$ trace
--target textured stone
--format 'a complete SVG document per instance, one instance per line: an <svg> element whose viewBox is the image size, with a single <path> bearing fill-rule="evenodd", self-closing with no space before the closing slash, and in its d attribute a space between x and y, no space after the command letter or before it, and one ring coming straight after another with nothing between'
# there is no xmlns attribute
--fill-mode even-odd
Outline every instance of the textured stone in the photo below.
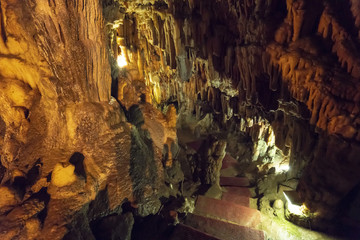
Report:
<svg viewBox="0 0 360 240"><path fill-rule="evenodd" d="M94 221L89 225L92 225L92 233L93 231L96 238L97 239L109 239L130 240L131 238L131 233L134 222L134 219L132 214L130 213L126 213L122 215L112 216L108 216L96 221Z"/></svg>
<svg viewBox="0 0 360 240"><path fill-rule="evenodd" d="M225 156L222 161L222 169L224 169L234 166L236 166L237 162L236 159L235 159L232 157L227 153L226 155L225 153Z"/></svg>
<svg viewBox="0 0 360 240"><path fill-rule="evenodd" d="M175 229L170 239L173 240L190 240L194 239L205 240L221 240L217 238L209 235L209 234L204 233L193 228L182 224L178 224L175 228Z"/></svg>
<svg viewBox="0 0 360 240"><path fill-rule="evenodd" d="M256 210L233 203L222 200L215 199L199 196L196 202L195 210L195 214L226 221L243 226L252 227L256 227L260 222L260 213Z"/></svg>
<svg viewBox="0 0 360 240"><path fill-rule="evenodd" d="M248 188L234 187L225 187L225 192L223 192L222 197L221 199L229 202L233 202L240 205L247 207L251 206L250 205L250 192Z"/></svg>
<svg viewBox="0 0 360 240"><path fill-rule="evenodd" d="M184 223L199 230L210 234L223 240L245 240L249 239L258 240L263 240L265 237L263 231L237 225L201 216L189 214Z"/></svg>
<svg viewBox="0 0 360 240"><path fill-rule="evenodd" d="M135 145L148 141L144 135L140 136L137 142L132 142L133 132L120 105L111 95L111 73L106 42L104 21L101 3L97 1L15 1L0 1L1 28L0 49L0 84L1 88L0 99L2 106L0 112L1 124L1 159L0 174L2 195L0 208L2 223L7 222L6 226L1 226L1 236L5 239L17 238L22 239L61 239L66 235L67 237L92 239L93 235L89 226L90 221L102 215L117 213L123 201L127 199L142 206L147 199L156 199L163 182L161 153L151 157L149 151L141 148L142 155L148 155L148 159L137 159L136 165L143 166L135 172L130 163L135 159L134 152ZM102 205L94 209L91 204L97 201L103 201ZM71 157L76 154L83 156L81 160ZM169 116L169 120L173 125L174 119ZM8 214L3 216L5 210Z"/></svg>
<svg viewBox="0 0 360 240"><path fill-rule="evenodd" d="M169 103L174 103L182 117L181 126L186 126L197 136L221 132L225 129L245 138L234 153L240 164L256 166L251 171L268 174L270 168L289 165L288 178L300 178L297 190L310 210L319 212L318 216L330 219L342 214L341 207L356 199L352 194L359 182L358 174L360 167L358 162L360 134L359 125L360 78L359 48L360 18L358 1L287 1L227 1L223 0L155 1L88 1L0 0L0 144L1 154L0 174L1 188L4 198L0 200L0 213L6 223L11 216L12 221L1 238L46 238L58 239L64 236L91 239L92 235L88 222L102 215L119 214L119 207L125 198L129 200L141 215L156 213L160 206L159 198L164 190L164 168L171 168L176 160L176 110ZM198 149L202 159L191 158L202 184L219 184L218 172L225 149L224 142L217 141ZM273 200L278 182L269 176L270 185L259 182L259 190ZM127 67L119 69L115 60L120 54L128 61ZM136 103L144 119L133 116L132 107ZM23 213L31 204L41 213ZM75 152L84 156L81 161L72 162ZM24 215L23 223L16 221L15 213Z"/></svg>
<svg viewBox="0 0 360 240"><path fill-rule="evenodd" d="M243 177L220 177L220 185L222 186L226 186L243 187L248 187L250 184L248 179Z"/></svg>

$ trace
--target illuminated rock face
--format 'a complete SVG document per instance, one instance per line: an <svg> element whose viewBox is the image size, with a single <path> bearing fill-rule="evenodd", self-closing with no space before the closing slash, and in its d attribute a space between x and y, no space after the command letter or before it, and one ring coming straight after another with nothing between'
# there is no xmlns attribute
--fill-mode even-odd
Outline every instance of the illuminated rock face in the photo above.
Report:
<svg viewBox="0 0 360 240"><path fill-rule="evenodd" d="M358 183L360 140L359 117L359 82L360 72L359 43L360 25L359 4L357 0L350 0L348 5L341 1L325 3L321 1L236 0L140 1L103 1L104 7L97 1L0 0L0 103L0 146L1 150L0 181L0 238L6 240L20 235L25 239L59 239L66 235L78 238L92 239L92 223L101 217L121 212L121 205L125 199L132 202L141 215L147 215L160 209L159 196L163 195L163 165L171 166L171 155L166 163L161 162L164 143L169 149L175 140L175 108L170 107L166 116L153 106L177 102L179 109L178 125L187 125L187 116L194 115L198 121L194 133L226 128L248 134L251 140L252 155L250 161L265 161L268 156L290 162L292 177L301 177L298 190L309 209L321 211L324 217L333 217L348 194ZM127 111L135 104L139 104L144 120L140 125L128 123L121 105L110 96L111 90ZM122 69L110 68L108 46L113 54L111 64L116 63L116 57L121 52L128 64ZM119 81L111 87L111 79Z"/></svg>
<svg viewBox="0 0 360 240"><path fill-rule="evenodd" d="M181 106L179 124L182 117L193 113L198 120L208 118L213 126L217 126L221 129L232 127L251 136L253 152L252 161L265 160L267 155L274 159L280 154L282 159L290 163L291 176L300 178L298 191L308 207L314 211L318 211L326 218L334 217L342 203L347 204L346 196L359 182L357 173L360 168L356 157L360 153L359 102L359 63L359 18L358 1L342 2L331 2L298 0L280 1L273 0L259 1L190 1L150 1L118 3L119 10L123 15L123 21L119 26L121 39L136 63L138 75L143 77L153 102L177 100ZM201 123L198 128L202 131L207 128ZM161 95L155 93L160 85Z"/></svg>
<svg viewBox="0 0 360 240"><path fill-rule="evenodd" d="M0 147L1 151L0 178L0 239L12 239L18 236L22 239L60 239L65 235L76 238L92 239L91 222L107 215L121 213L121 205L126 199L136 204L139 211L146 215L158 210L159 204L157 194L162 195L163 176L161 159L149 153L143 146L151 147L144 136L135 127L128 123L118 102L111 98L111 74L105 38L102 8L98 1L4 1L0 0L1 35L0 42Z"/></svg>

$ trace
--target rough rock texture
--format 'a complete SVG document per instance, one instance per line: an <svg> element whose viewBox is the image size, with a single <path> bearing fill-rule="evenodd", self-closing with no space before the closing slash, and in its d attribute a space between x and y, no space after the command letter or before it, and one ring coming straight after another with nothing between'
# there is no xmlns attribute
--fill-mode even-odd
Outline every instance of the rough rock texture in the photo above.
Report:
<svg viewBox="0 0 360 240"><path fill-rule="evenodd" d="M170 175L181 181L181 174L170 174L172 167L178 168L175 129L178 114L177 126L190 128L197 135L226 129L244 135L249 149L233 143L240 161L256 163L263 171L290 163L289 177L299 178L298 191L308 208L319 213L321 218L348 217L347 213L358 207L360 135L359 121L360 35L360 14L358 1L285 0L149 0L127 1L0 0L0 123L0 196L0 238L40 239L45 238L94 239L97 233L93 223L116 223L132 217L122 215L121 205L129 200L140 216L156 213L161 207L159 197L167 194L164 183ZM120 70L116 65L116 59L119 55L127 59L128 65ZM116 228L108 236L119 236ZM218 159L220 154L214 154L213 159Z"/></svg>
<svg viewBox="0 0 360 240"><path fill-rule="evenodd" d="M0 178L0 239L62 239L94 239L92 222L100 220L111 213L114 219L102 220L114 224L121 218L121 204L126 201L131 201L141 214L147 215L156 212L160 207L159 197L164 190L163 183L163 167L161 161L153 152L152 142L142 130L128 123L122 109L117 101L111 97L111 75L107 49L102 6L99 1L47 1L43 0L31 1L0 1L0 84L1 88L0 95L1 106L0 113L0 147L1 151ZM116 227L113 236L117 236Z"/></svg>
<svg viewBox="0 0 360 240"><path fill-rule="evenodd" d="M298 191L307 206L325 218L333 218L342 209L338 206L354 201L347 196L359 182L357 174L360 167L356 157L360 153L359 142L360 130L358 122L359 114L359 13L357 1L318 1L296 0L279 1L273 0L255 1L251 0L239 1L201 1L120 1L116 3L123 17L119 30L120 44L127 49L126 55L129 62L133 62L138 76L143 77L147 89L147 99L157 104L178 100L180 117L192 114L199 121L211 115L212 125L243 132L252 138L252 156L247 160L267 164L268 168L290 163L290 177L300 178ZM113 2L107 1L109 7Z"/></svg>

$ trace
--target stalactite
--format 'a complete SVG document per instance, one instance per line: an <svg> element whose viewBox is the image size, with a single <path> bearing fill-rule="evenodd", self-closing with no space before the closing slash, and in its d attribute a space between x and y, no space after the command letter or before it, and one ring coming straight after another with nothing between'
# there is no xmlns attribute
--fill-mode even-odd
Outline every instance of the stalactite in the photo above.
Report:
<svg viewBox="0 0 360 240"><path fill-rule="evenodd" d="M41 0L41 6L35 6L39 1L25 1L31 8L6 8L19 0L7 1L1 0L0 69L5 80L0 81L0 98L5 100L0 115L5 124L4 140L0 139L2 164L6 169L17 168L25 173L32 164L27 163L44 156L43 165L47 176L57 165L53 181L47 181L44 175L36 188L48 188L51 198L62 195L58 189L75 184L86 192L83 197L86 204L98 195L98 190L92 190L94 186L108 186L111 205L115 209L125 197L132 201L139 200L131 191L146 188L142 179L132 180L122 169L151 166L130 157L140 149L131 149L135 142L150 149L140 135L144 129L131 120L135 104L150 109L146 117L156 116L158 122L145 123L146 127L157 127L148 135L157 135L152 141L155 147L153 162L159 166L145 170L144 178L152 174L154 178L163 180L163 167L169 167L169 163L159 161L165 143L175 136L158 136L165 132L174 133L175 107L164 117L155 108L167 109L170 102L177 101L179 113L191 116L195 113L197 120L208 119L215 127L232 127L253 140L253 160L260 163L270 151L291 159L304 174L298 190L313 209L325 212L336 207L358 179L355 159L358 154L338 146L360 142L359 119L360 83L359 36L355 36L360 27L359 1L349 0L352 18L342 19L335 13L331 2L312 8L309 1L299 0L276 1L266 0L234 1L230 0L188 1L115 1L117 19L108 20L104 26L98 1L68 1L66 6ZM87 168L95 177L85 180L71 173L69 182L58 182L57 174L70 170L57 162L75 149L83 149ZM110 81L107 50L116 57L121 52L127 59L128 67L116 70L120 73L114 88L118 89L117 99L129 114L127 123L121 109L110 96L109 85ZM33 141L41 151L54 152L58 159L42 153L38 156L30 150L23 150ZM39 140L28 139L28 133L37 132L36 137L47 142L57 139L50 147L40 145ZM109 32L111 49L106 49L102 33L104 29ZM54 131L49 135L33 126L33 122L39 123ZM20 35L10 27L21 25L24 19L32 24L29 28L19 28ZM160 190L157 182L145 190L150 195ZM345 161L355 168L354 173L340 168ZM38 108L51 109L44 115L37 119ZM105 148L89 145L94 139L103 143ZM353 153L341 163L334 157ZM109 160L106 167L100 160L104 154ZM130 152L120 160L114 157L120 153ZM325 142L326 138L339 139L330 144ZM12 171L8 170L7 181L12 181ZM320 20L313 23L309 20L318 16ZM328 177L322 168L332 171ZM147 162L146 154L139 157ZM45 116L54 116L55 122ZM343 181L338 188L336 180ZM118 177L120 172L127 181ZM21 204L10 199L15 206ZM61 154L56 153L62 145ZM108 149L117 149L116 154ZM306 163L310 167L302 169ZM61 227L69 223L61 222ZM347 26L347 22L355 21Z"/></svg>
<svg viewBox="0 0 360 240"><path fill-rule="evenodd" d="M358 29L358 39L360 39L360 2L355 0L350 0L351 7L350 9L355 20L355 25Z"/></svg>
<svg viewBox="0 0 360 240"><path fill-rule="evenodd" d="M302 9L304 4L304 1L296 1L292 6L293 24L293 34L292 41L296 41L300 36L300 34L304 18L305 10Z"/></svg>

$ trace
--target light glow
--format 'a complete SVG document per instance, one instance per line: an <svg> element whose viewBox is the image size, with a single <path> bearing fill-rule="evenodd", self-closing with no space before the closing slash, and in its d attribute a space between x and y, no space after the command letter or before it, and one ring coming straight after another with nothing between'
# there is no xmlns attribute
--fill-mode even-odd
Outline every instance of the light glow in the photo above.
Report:
<svg viewBox="0 0 360 240"><path fill-rule="evenodd" d="M153 90L153 94L156 102L159 104L160 104L161 100L161 89L159 83L155 83L157 84L154 84Z"/></svg>
<svg viewBox="0 0 360 240"><path fill-rule="evenodd" d="M287 207L289 211L293 214L298 215L304 215L304 214L307 209L305 205L306 204L303 204L300 206L292 203L288 196L287 196L285 192L283 192L284 195L288 203L288 207Z"/></svg>
<svg viewBox="0 0 360 240"><path fill-rule="evenodd" d="M281 164L277 169L276 167L277 172L286 172L290 170L290 166L287 164Z"/></svg>
<svg viewBox="0 0 360 240"><path fill-rule="evenodd" d="M117 63L120 68L122 68L128 65L127 64L126 58L125 56L121 54L122 55L118 55L117 59Z"/></svg>

